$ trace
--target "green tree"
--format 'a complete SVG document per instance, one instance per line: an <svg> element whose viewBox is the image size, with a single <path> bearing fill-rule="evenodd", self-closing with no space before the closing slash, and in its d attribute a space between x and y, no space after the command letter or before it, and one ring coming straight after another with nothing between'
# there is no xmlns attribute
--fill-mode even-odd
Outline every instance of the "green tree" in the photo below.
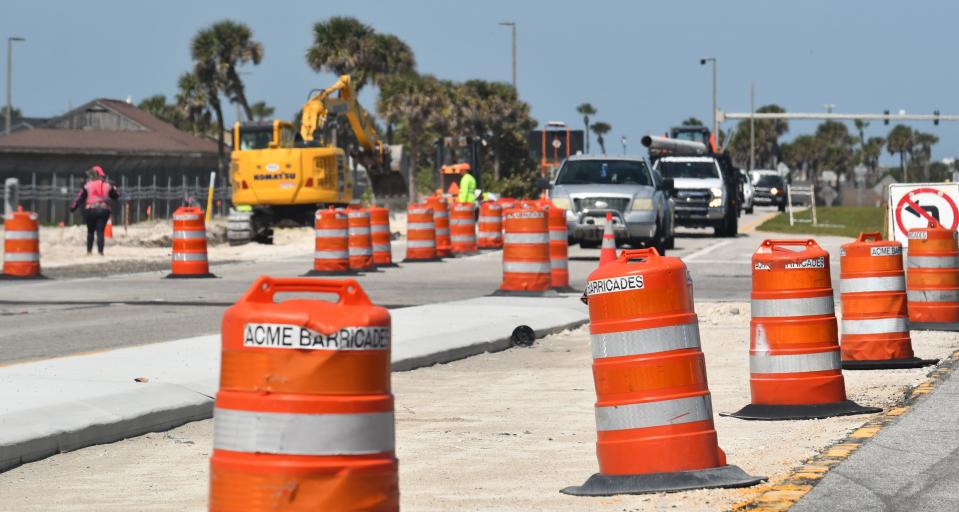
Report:
<svg viewBox="0 0 959 512"><path fill-rule="evenodd" d="M260 101L251 105L250 108L253 120L260 121L268 120L275 114L275 108L266 104L264 101Z"/></svg>
<svg viewBox="0 0 959 512"><path fill-rule="evenodd" d="M815 135L818 157L818 164L815 168L816 176L823 170L832 170L838 173L845 173L851 170L853 158L853 145L856 139L850 135L847 126L843 123L831 121L826 121L817 126Z"/></svg>
<svg viewBox="0 0 959 512"><path fill-rule="evenodd" d="M866 143L865 134L865 129L869 127L870 123L868 121L864 121L860 119L854 119L854 125L859 135L859 139L860 149L864 147Z"/></svg>
<svg viewBox="0 0 959 512"><path fill-rule="evenodd" d="M932 151L932 146L939 142L938 136L930 133L915 131L913 135L914 146L913 149L914 158L922 166L923 174L923 180L928 182L931 178L930 173L930 167Z"/></svg>
<svg viewBox="0 0 959 512"><path fill-rule="evenodd" d="M895 156L898 153L900 157L900 165L903 181L908 181L907 166L907 154L910 154L914 146L914 131L909 127L898 123L889 133L886 138L886 149L891 156Z"/></svg>
<svg viewBox="0 0 959 512"><path fill-rule="evenodd" d="M861 161L875 173L879 166L879 159L881 155L883 147L886 143L885 139L881 137L870 137L861 148Z"/></svg>
<svg viewBox="0 0 959 512"><path fill-rule="evenodd" d="M585 131L584 135L585 145L585 151L588 155L590 152L590 116L596 115L597 111L590 103L586 102L579 105L576 109L577 113L583 116L584 127Z"/></svg>
<svg viewBox="0 0 959 512"><path fill-rule="evenodd" d="M166 96L161 94L156 94L140 101L137 105L139 109L149 113L154 116L183 130L183 117L176 105L168 104Z"/></svg>
<svg viewBox="0 0 959 512"><path fill-rule="evenodd" d="M313 30L314 41L306 54L307 63L315 71L329 71L338 75L349 74L355 89L359 91L370 82L380 86L389 76L402 75L415 71L415 60L413 52L407 44L395 36L387 34L377 34L373 28L352 17L336 16L315 24Z"/></svg>
<svg viewBox="0 0 959 512"><path fill-rule="evenodd" d="M600 147L602 154L605 155L606 153L604 137L607 134L611 131L611 125L605 122L596 122L591 125L591 131L595 134L597 138L597 142Z"/></svg>
<svg viewBox="0 0 959 512"><path fill-rule="evenodd" d="M782 160L793 170L812 170L814 173L819 161L818 143L815 137L811 135L803 135L796 137L791 143L784 143L781 147Z"/></svg>
<svg viewBox="0 0 959 512"><path fill-rule="evenodd" d="M704 126L703 122L699 119L695 117L690 117L681 122L681 126Z"/></svg>
<svg viewBox="0 0 959 512"><path fill-rule="evenodd" d="M779 140L789 129L788 122L784 120L770 120L758 119L754 121L754 138L755 164L760 168L773 168L776 162L782 159ZM729 139L728 149L734 160L741 165L748 166L750 159L750 121L746 119L739 122L735 131ZM782 113L786 110L775 104L761 106L755 111L758 113Z"/></svg>

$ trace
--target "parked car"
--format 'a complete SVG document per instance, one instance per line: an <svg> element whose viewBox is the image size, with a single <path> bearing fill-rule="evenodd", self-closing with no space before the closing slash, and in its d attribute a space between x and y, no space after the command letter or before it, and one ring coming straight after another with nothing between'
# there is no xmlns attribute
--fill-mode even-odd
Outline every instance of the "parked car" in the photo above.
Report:
<svg viewBox="0 0 959 512"><path fill-rule="evenodd" d="M643 158L588 155L574 155L564 161L551 185L551 200L556 206L566 209L569 241L585 248L597 247L602 239L607 213L611 214L613 231L618 242L639 246L654 247L662 254L673 247L673 208L670 196L674 180L664 179L651 169Z"/></svg>
<svg viewBox="0 0 959 512"><path fill-rule="evenodd" d="M763 205L776 206L780 212L785 211L787 199L786 196L786 185L784 179L777 171L769 170L756 170L751 172L752 182L754 190L754 203L757 205Z"/></svg>
<svg viewBox="0 0 959 512"><path fill-rule="evenodd" d="M747 172L740 170L740 177L742 186L743 194L742 208L745 213L750 214L754 212L754 189Z"/></svg>

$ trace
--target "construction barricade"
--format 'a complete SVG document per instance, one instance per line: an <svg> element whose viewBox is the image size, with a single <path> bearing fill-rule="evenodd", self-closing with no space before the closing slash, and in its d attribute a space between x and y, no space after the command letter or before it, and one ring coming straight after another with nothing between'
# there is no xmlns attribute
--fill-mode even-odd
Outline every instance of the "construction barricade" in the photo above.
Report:
<svg viewBox="0 0 959 512"><path fill-rule="evenodd" d="M594 383L597 397L595 409L599 471L581 486L562 489L563 493L582 496L646 493L720 487L741 487L759 483L765 477L754 477L727 463L725 454L718 444L699 331L687 269L679 258L662 256L654 249L624 250L616 261L598 268L589 275L586 289L589 311Z"/></svg>
<svg viewBox="0 0 959 512"><path fill-rule="evenodd" d="M307 276L338 275L356 273L350 269L348 246L348 218L345 212L331 208L317 210L315 217L315 245L313 269L306 274Z"/></svg>
<svg viewBox="0 0 959 512"><path fill-rule="evenodd" d="M499 288L493 295L543 296L556 293L551 290L551 275L548 226L545 210L534 207L507 210L504 214L504 222L505 232L502 258L503 278Z"/></svg>
<svg viewBox="0 0 959 512"><path fill-rule="evenodd" d="M371 231L370 214L367 210L359 209L346 209L348 220L348 245L349 263L350 269L360 271L368 271L374 269Z"/></svg>
<svg viewBox="0 0 959 512"><path fill-rule="evenodd" d="M840 251L840 286L842 313L840 346L843 369L916 368L935 363L939 360L923 360L914 356L910 338L905 277L903 265L902 244L897 241L886 241L877 233L861 233L856 241L843 245Z"/></svg>
<svg viewBox="0 0 959 512"><path fill-rule="evenodd" d="M959 249L957 249L957 232L943 227L937 222L930 221L928 228L909 229L906 282L910 328L914 330L959 330Z"/></svg>
<svg viewBox="0 0 959 512"><path fill-rule="evenodd" d="M469 255L477 252L476 225L475 205L472 203L453 203L450 214L450 230L451 252L454 256L460 256Z"/></svg>
<svg viewBox="0 0 959 512"><path fill-rule="evenodd" d="M477 234L477 247L480 249L499 249L503 247L502 230L502 215L503 209L500 204L492 202L485 202L480 205Z"/></svg>
<svg viewBox="0 0 959 512"><path fill-rule="evenodd" d="M176 209L173 216L172 254L171 273L165 277L170 278L210 278L215 277L209 270L206 233L204 222L204 212L201 208L184 206Z"/></svg>
<svg viewBox="0 0 959 512"><path fill-rule="evenodd" d="M407 208L407 233L406 256L403 262L425 262L438 261L436 249L436 244L434 214L432 209L427 203L410 203Z"/></svg>
<svg viewBox="0 0 959 512"><path fill-rule="evenodd" d="M213 446L210 470L210 511L340 510L399 510L398 463L394 453L395 427L390 365L391 323L388 310L373 305L355 279L333 280L310 278L275 279L261 276L237 303L225 312L222 324L222 353L219 391L215 400ZM275 293L338 294L338 302L298 299L274 303Z"/></svg>
<svg viewBox="0 0 959 512"><path fill-rule="evenodd" d="M445 197L439 196L427 197L426 202L432 210L435 234L436 250L436 256L441 258L451 256L451 250L449 204Z"/></svg>
<svg viewBox="0 0 959 512"><path fill-rule="evenodd" d="M841 367L834 299L830 276L829 254L813 240L764 240L753 256L750 335L750 374L751 404L730 415L742 419L776 420L807 419L878 412L882 409L861 406L847 399Z"/></svg>
<svg viewBox="0 0 959 512"><path fill-rule="evenodd" d="M560 292L570 292L575 291L569 286L568 255L568 230L566 220L566 210L552 205L547 206L551 276L551 287Z"/></svg>
<svg viewBox="0 0 959 512"><path fill-rule="evenodd" d="M4 239L3 272L1 278L6 279L42 279L40 261L38 214L33 212L25 212L20 210L7 215L4 219Z"/></svg>
<svg viewBox="0 0 959 512"><path fill-rule="evenodd" d="M382 207L372 207L368 209L370 214L371 232L371 239L373 254L373 262L376 267L396 267L392 260L391 235L389 215L389 209Z"/></svg>

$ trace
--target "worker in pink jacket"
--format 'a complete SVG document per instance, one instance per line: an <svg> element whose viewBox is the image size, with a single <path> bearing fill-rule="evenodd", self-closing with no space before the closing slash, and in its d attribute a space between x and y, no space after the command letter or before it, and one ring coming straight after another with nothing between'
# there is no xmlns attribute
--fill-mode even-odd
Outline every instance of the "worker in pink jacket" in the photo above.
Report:
<svg viewBox="0 0 959 512"><path fill-rule="evenodd" d="M104 252L104 232L111 213L110 201L119 199L119 193L116 187L107 181L106 175L100 166L94 166L87 171L87 179L71 206L70 210L74 211L82 205L83 209L83 217L87 227L87 238L86 242L87 254L91 254L95 234L97 243L98 253L102 256Z"/></svg>

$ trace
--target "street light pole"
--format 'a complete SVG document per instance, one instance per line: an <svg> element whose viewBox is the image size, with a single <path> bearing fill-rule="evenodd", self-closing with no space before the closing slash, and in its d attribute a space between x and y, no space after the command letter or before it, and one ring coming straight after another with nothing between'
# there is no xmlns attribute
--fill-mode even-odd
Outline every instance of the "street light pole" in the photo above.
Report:
<svg viewBox="0 0 959 512"><path fill-rule="evenodd" d="M621 137L621 142L623 149L623 155L625 156L627 153L627 139L625 135L624 135L622 136Z"/></svg>
<svg viewBox="0 0 959 512"><path fill-rule="evenodd" d="M5 134L9 135L11 132L12 110L12 104L11 93L12 81L11 77L12 71L12 43L25 41L25 39L21 37L8 37L7 42L7 57L6 80L6 98L5 121Z"/></svg>
<svg viewBox="0 0 959 512"><path fill-rule="evenodd" d="M512 44L512 84L514 89L518 94L517 83L517 43L516 22L500 22L499 25L504 26L508 26L511 28Z"/></svg>
<svg viewBox="0 0 959 512"><path fill-rule="evenodd" d="M718 142L719 135L718 133L717 110L717 59L714 57L709 57L700 59L700 64L705 65L708 63L712 63L712 133Z"/></svg>
<svg viewBox="0 0 959 512"><path fill-rule="evenodd" d="M755 110L754 100L755 92L754 82L751 82L750 95L750 111L752 115L750 117L750 151L749 170L751 171L755 169L755 117L754 118Z"/></svg>

